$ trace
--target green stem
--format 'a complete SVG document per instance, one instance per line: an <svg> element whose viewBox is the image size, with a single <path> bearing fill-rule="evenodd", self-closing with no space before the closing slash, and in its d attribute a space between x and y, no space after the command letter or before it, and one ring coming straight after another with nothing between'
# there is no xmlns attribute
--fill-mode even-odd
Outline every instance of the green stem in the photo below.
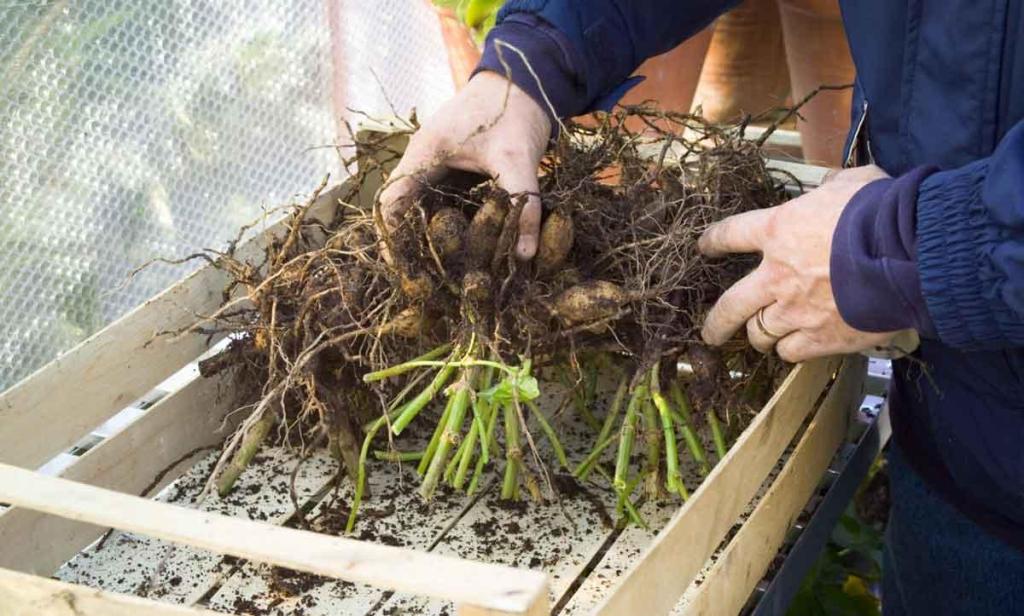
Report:
<svg viewBox="0 0 1024 616"><path fill-rule="evenodd" d="M670 389L678 414L675 418L680 425L680 431L691 455L698 466L702 476L709 474L710 468L704 446L696 435L690 424L691 415L689 401L677 384L673 383Z"/></svg>
<svg viewBox="0 0 1024 616"><path fill-rule="evenodd" d="M521 456L519 436L519 425L517 413L511 404L503 404L504 424L506 436L506 462L501 497L505 499L515 499L518 493L518 477L519 463Z"/></svg>
<svg viewBox="0 0 1024 616"><path fill-rule="evenodd" d="M358 511L364 494L366 481L366 463L372 441L379 430L386 425L388 418L383 415L370 426L364 439L360 454L357 475L357 479L352 503L346 525L346 533L351 533L354 527Z"/></svg>
<svg viewBox="0 0 1024 616"><path fill-rule="evenodd" d="M708 409L706 413L707 421L711 430L718 460L724 459L728 449L720 424L719 420L713 409Z"/></svg>
<svg viewBox="0 0 1024 616"><path fill-rule="evenodd" d="M403 372L409 370L420 367L444 367L448 366L460 368L485 367L490 367L504 372L515 377L516 371L503 363L488 360L470 359L465 360L445 361L423 360L411 360L400 365L404 367ZM364 382L371 382L378 379L374 378L377 373L369 373L363 377Z"/></svg>
<svg viewBox="0 0 1024 616"><path fill-rule="evenodd" d="M467 434L461 441L455 453L448 462L444 471L443 476L444 480L454 487L453 478L458 468L463 465L463 459L467 460L466 465L472 456L476 441L477 427L475 423L471 422Z"/></svg>
<svg viewBox="0 0 1024 616"><path fill-rule="evenodd" d="M275 418L273 413L264 411L262 415L253 423L244 436L230 463L225 466L216 482L218 494L222 497L227 495L231 490L235 482L251 461L274 425Z"/></svg>
<svg viewBox="0 0 1024 616"><path fill-rule="evenodd" d="M388 451L374 450L373 454L376 459L389 462L408 462L421 460L425 453L421 451L402 452L400 451Z"/></svg>
<svg viewBox="0 0 1024 616"><path fill-rule="evenodd" d="M691 421L691 414L690 405L687 397L679 386L677 382L673 381L670 385L669 391L674 405L677 411L680 415L683 423L689 425Z"/></svg>
<svg viewBox="0 0 1024 616"><path fill-rule="evenodd" d="M648 525L639 514L631 500L627 497L623 503L624 510L631 521L635 524L646 530L650 530Z"/></svg>
<svg viewBox="0 0 1024 616"><path fill-rule="evenodd" d="M421 366L421 362L435 360L451 350L452 346L450 343L445 343L426 353L409 361L374 372L368 373L362 377L364 382L368 383L395 377Z"/></svg>
<svg viewBox="0 0 1024 616"><path fill-rule="evenodd" d="M452 485L456 490L461 490L465 483L470 465L474 458L475 448L477 441L481 441L481 449L483 449L483 444L485 439L480 439L481 430L477 424L473 423L464 441L467 450L458 458L459 462L455 469ZM484 455L482 450L481 457Z"/></svg>
<svg viewBox="0 0 1024 616"><path fill-rule="evenodd" d="M445 430L452 406L454 400L454 396L450 396L444 410L424 453L424 457L421 460L417 468L417 474L424 475L428 469L432 458L438 446L438 444Z"/></svg>
<svg viewBox="0 0 1024 616"><path fill-rule="evenodd" d="M626 483L623 489L617 493L616 515L621 516L625 514L636 522L642 525L642 520L633 508L632 513L636 516L630 515L630 508L632 507L631 496L642 479L642 476L639 476L634 479Z"/></svg>
<svg viewBox="0 0 1024 616"><path fill-rule="evenodd" d="M660 433L658 426L657 412L650 396L645 396L641 402L642 406L644 426L643 434L647 452L644 474L649 480L647 484L647 491L649 495L656 496L659 489L658 477L660 468Z"/></svg>
<svg viewBox="0 0 1024 616"><path fill-rule="evenodd" d="M591 451L588 455L576 468L573 472L574 477L581 481L585 480L594 467L595 463L608 446L616 440L616 436L610 436Z"/></svg>
<svg viewBox="0 0 1024 616"><path fill-rule="evenodd" d="M489 413L485 435L482 441L488 443L488 447L496 447L495 432L500 409L497 405L489 405L488 412ZM474 494L477 490L483 469L488 460L482 455L477 460L467 491L468 496Z"/></svg>
<svg viewBox="0 0 1024 616"><path fill-rule="evenodd" d="M405 405L391 425L391 429L394 435L399 435L415 418L418 414L441 390L450 378L455 369L454 364L442 364L442 368L429 385L412 400Z"/></svg>
<svg viewBox="0 0 1024 616"><path fill-rule="evenodd" d="M490 415L491 404L478 396L474 396L472 402L472 409L475 423L477 426L478 435L482 435L486 433L485 419ZM480 386L476 391L485 391L490 388L494 375L494 369L486 367L481 378ZM489 454L490 444L487 439L481 439L481 455L485 463L489 460Z"/></svg>
<svg viewBox="0 0 1024 616"><path fill-rule="evenodd" d="M689 495L681 476L679 468L679 457L673 420L671 410L667 401L661 393L657 364L652 371L651 382L652 400L660 416L662 430L664 437L666 453L666 487L669 492L677 494L685 500Z"/></svg>
<svg viewBox="0 0 1024 616"><path fill-rule="evenodd" d="M538 407L531 399L525 402L525 403L540 426L542 430L551 444L557 458L562 467L568 469L569 465L565 451L561 443L552 427Z"/></svg>
<svg viewBox="0 0 1024 616"><path fill-rule="evenodd" d="M622 408L626 395L628 391L629 379L627 375L623 375L620 380L619 384L605 420L596 440L595 445L599 445L611 437L612 430L615 422Z"/></svg>
<svg viewBox="0 0 1024 616"><path fill-rule="evenodd" d="M596 369L588 365L584 372L582 390L571 376L571 370L567 367L563 368L561 381L569 391L569 395L576 411L588 426L595 431L600 430L601 425L591 411L590 406L594 398L594 391L591 387L591 383L596 390ZM592 373L594 378L589 378Z"/></svg>
<svg viewBox="0 0 1024 616"><path fill-rule="evenodd" d="M617 454L613 485L620 498L626 489L629 463L635 437L637 410L646 391L645 385L638 385L634 391L629 401L619 436L619 448Z"/></svg>

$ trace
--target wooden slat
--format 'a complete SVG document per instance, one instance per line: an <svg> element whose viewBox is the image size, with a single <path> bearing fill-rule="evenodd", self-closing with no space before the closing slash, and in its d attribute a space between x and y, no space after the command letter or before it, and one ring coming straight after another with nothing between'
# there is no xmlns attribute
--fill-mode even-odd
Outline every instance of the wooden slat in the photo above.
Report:
<svg viewBox="0 0 1024 616"><path fill-rule="evenodd" d="M697 491L680 510L596 612L604 616L631 616L635 614L664 614L670 611L756 492L759 486L793 437L838 366L841 358L827 358L798 365Z"/></svg>
<svg viewBox="0 0 1024 616"><path fill-rule="evenodd" d="M174 506L62 479L49 477L0 463L0 501L94 524L110 526L236 557L256 560L315 574L453 601L457 604L467 604L515 613L527 613L539 598L547 594L547 576L536 572L470 561L270 525Z"/></svg>
<svg viewBox="0 0 1024 616"><path fill-rule="evenodd" d="M743 526L719 556L695 595L688 604L685 613L695 615L730 615L739 613L756 584L763 576L790 529L815 490L836 451L845 438L852 410L859 401L863 389L866 362L862 356L850 356L845 361L840 374L779 475Z"/></svg>
<svg viewBox="0 0 1024 616"><path fill-rule="evenodd" d="M130 493L140 493L149 487L152 494L177 477L170 472L157 483L153 483L167 467L197 448L215 445L227 435L220 430L226 414L234 408L232 396L221 390L224 378L199 378L154 405L139 419L97 446L59 474L65 478ZM101 535L104 528L21 508L12 508L0 514L0 566L46 575Z"/></svg>
<svg viewBox="0 0 1024 616"><path fill-rule="evenodd" d="M135 594L142 591L146 597L168 602L189 605L205 596L235 570L234 559L225 559L222 555L138 534L114 531L101 546L94 544L61 566L54 574L55 579L110 591ZM339 467L326 451L321 451L306 459L298 452L279 447L264 447L253 459L238 479L231 494L222 499L214 493L198 503L198 498L220 452L212 450L199 462L158 494L154 500L223 515L278 525L292 517L294 508L290 495L294 486L295 500L300 507L327 488ZM301 460L293 483L290 479L291 472Z"/></svg>
<svg viewBox="0 0 1024 616"><path fill-rule="evenodd" d="M219 616L215 611L164 604L133 596L107 592L0 568L0 616Z"/></svg>
<svg viewBox="0 0 1024 616"><path fill-rule="evenodd" d="M205 266L102 330L0 395L0 462L34 469L72 445L89 431L151 389L204 351L208 342L203 335L157 336L159 332L180 330L195 322L197 314L210 314L219 306L227 280L223 273L209 266ZM237 251L238 258L255 258L262 252L267 238L283 229L285 223L278 223L243 244ZM348 182L323 193L311 213L321 217L333 209L337 198L351 188Z"/></svg>
<svg viewBox="0 0 1024 616"><path fill-rule="evenodd" d="M462 605L456 607L456 616L548 616L550 613L550 609L547 596L545 595L538 598L532 605L522 612L513 612L484 608L471 605Z"/></svg>

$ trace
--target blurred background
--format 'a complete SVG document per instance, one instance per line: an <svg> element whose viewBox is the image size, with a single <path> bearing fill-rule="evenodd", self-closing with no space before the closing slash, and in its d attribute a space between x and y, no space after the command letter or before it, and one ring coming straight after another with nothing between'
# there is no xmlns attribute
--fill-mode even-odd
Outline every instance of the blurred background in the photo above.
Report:
<svg viewBox="0 0 1024 616"><path fill-rule="evenodd" d="M155 264L128 280L129 272L156 257L178 258L204 247L222 247L238 228L267 209L302 197L326 175L344 176L345 121L412 112L427 116L468 79L501 0L221 0L75 0L13 0L0 6L0 206L0 391L179 279L195 266ZM716 120L731 121L797 100L819 84L852 82L852 71L836 3L822 0L748 0L704 32L637 70L648 79L628 94L630 103L651 99L676 110L697 107ZM849 117L849 92L823 94L805 109L800 126L804 157L821 163L837 164Z"/></svg>

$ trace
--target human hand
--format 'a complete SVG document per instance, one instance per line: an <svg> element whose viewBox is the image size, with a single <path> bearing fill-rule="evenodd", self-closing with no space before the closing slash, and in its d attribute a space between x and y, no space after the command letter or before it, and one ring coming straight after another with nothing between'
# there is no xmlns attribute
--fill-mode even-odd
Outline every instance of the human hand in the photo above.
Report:
<svg viewBox="0 0 1024 616"><path fill-rule="evenodd" d="M494 178L497 184L513 196L526 195L520 219L516 257L525 260L532 258L537 250L541 214L537 170L551 132L551 122L544 110L524 91L497 73L481 72L425 122L419 131L413 135L403 156L391 175L391 179L381 195L381 212L385 226L390 230L394 229L424 183L436 181L449 169L477 172Z"/></svg>
<svg viewBox="0 0 1024 616"><path fill-rule="evenodd" d="M762 260L757 268L727 290L708 313L701 335L709 345L723 345L745 322L749 342L761 352L768 353L774 348L782 359L794 362L835 354L861 351L887 345L898 332L870 333L854 329L843 321L833 296L830 275L830 259L833 234L843 209L858 190L871 181L889 176L875 165L831 173L820 187L776 207L742 213L709 226L700 239L699 248L703 254L714 257L732 253L761 252Z"/></svg>

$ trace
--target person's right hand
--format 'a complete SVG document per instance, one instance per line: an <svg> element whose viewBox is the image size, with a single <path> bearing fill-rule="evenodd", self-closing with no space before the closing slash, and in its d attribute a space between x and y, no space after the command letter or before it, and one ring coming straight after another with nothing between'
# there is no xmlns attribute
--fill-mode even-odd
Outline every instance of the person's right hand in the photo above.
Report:
<svg viewBox="0 0 1024 616"><path fill-rule="evenodd" d="M541 213L538 189L537 170L551 132L551 121L543 109L524 91L495 72L480 72L460 91L423 124L420 130L413 135L406 150L381 195L381 212L385 226L393 230L425 182L437 181L448 168L481 173L494 178L498 185L512 195L528 195L519 222L519 238L515 255L524 261L532 258L537 250Z"/></svg>

